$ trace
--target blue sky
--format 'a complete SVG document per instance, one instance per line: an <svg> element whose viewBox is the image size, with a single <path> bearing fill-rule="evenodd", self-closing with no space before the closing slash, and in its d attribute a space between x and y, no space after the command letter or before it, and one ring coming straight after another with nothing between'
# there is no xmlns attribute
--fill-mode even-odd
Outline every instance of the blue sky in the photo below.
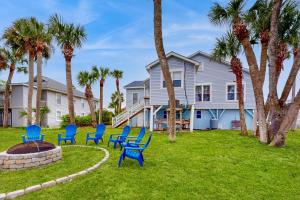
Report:
<svg viewBox="0 0 300 200"><path fill-rule="evenodd" d="M124 77L121 81L121 85L123 86L134 80L142 80L147 79L148 75L145 69L146 65L157 58L154 46L153 27L153 4L152 0L62 0L41 0L37 2L36 0L12 0L8 1L0 1L0 34L17 18L33 16L46 23L51 14L58 13L68 22L78 23L85 26L87 32L88 38L83 47L75 50L75 56L72 61L72 65L73 81L77 88L83 90L77 86L76 76L80 70L89 70L93 65L106 66L112 69L119 69L124 71ZM173 51L185 55L189 55L196 51L200 50L210 53L215 43L215 38L220 36L225 31L224 27L216 27L210 24L207 16L209 9L215 1L183 0L165 0L163 4L163 25L164 43L166 51ZM65 66L64 59L59 48L56 48L54 53L51 59L44 63L43 73L44 75L65 83ZM115 90L115 83L112 78L108 78L105 87L105 106L109 103L111 92ZM288 62L280 81L279 91L280 91L290 68ZM27 75L17 74L14 78L13 82L27 81ZM94 96L99 97L99 86L98 83L93 86ZM8 73L1 73L0 78L5 80ZM249 1L247 5L252 5ZM246 65L245 59L242 59Z"/></svg>

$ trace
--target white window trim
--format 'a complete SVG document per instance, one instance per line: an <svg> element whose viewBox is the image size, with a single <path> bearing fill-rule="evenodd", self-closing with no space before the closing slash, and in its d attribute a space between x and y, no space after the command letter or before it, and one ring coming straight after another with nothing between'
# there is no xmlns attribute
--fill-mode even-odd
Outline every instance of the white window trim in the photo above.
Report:
<svg viewBox="0 0 300 200"><path fill-rule="evenodd" d="M137 102L135 103L139 103L139 93L137 92L133 92L132 95L132 103L134 106L134 94L137 94Z"/></svg>
<svg viewBox="0 0 300 200"><path fill-rule="evenodd" d="M197 83L195 86L195 98L194 98L196 103L197 102L199 103L200 102L202 103L205 102L212 102L212 83L210 82L205 82L203 83ZM196 101L196 87L198 86L202 86L202 91L203 89L203 86L205 86L208 85L210 86L210 100L208 101L203 101L203 91L202 92L202 101L198 101Z"/></svg>
<svg viewBox="0 0 300 200"><path fill-rule="evenodd" d="M225 91L225 101L228 102L238 102L237 93L237 86L236 82L226 82ZM235 87L235 99L233 100L228 100L227 97L227 89L228 85L234 85ZM243 86L244 99L244 103L246 100L246 82L243 81L242 83L244 87Z"/></svg>
<svg viewBox="0 0 300 200"><path fill-rule="evenodd" d="M195 111L195 118L197 119L202 119L202 114L202 110L196 110ZM201 114L200 115L201 117L199 118L197 116L197 112L200 111Z"/></svg>
<svg viewBox="0 0 300 200"><path fill-rule="evenodd" d="M56 110L56 114L55 112L56 117L56 121L62 121L62 119L60 118L58 118L57 112L60 112L61 114L61 118L63 115L63 114L61 110Z"/></svg>
<svg viewBox="0 0 300 200"><path fill-rule="evenodd" d="M56 104L58 105L62 105L62 94L58 93L56 93ZM57 103L58 97L59 94L60 96L60 104Z"/></svg>
<svg viewBox="0 0 300 200"><path fill-rule="evenodd" d="M182 89L184 86L184 70L182 69L171 69L169 70L171 77L172 81L173 81L172 77L172 73L175 72L181 72L181 87L174 87L174 90L178 89ZM166 89L166 87L163 87L163 81L164 79L163 74L161 69L161 71L160 75L161 73L160 80L160 85L161 89Z"/></svg>

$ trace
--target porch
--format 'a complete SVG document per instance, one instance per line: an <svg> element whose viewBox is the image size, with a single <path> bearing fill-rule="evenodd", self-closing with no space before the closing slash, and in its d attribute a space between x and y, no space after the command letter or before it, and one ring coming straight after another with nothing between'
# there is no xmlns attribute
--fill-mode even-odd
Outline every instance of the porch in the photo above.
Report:
<svg viewBox="0 0 300 200"><path fill-rule="evenodd" d="M163 131L167 130L168 126L168 122L170 113L170 109L169 106L163 105L159 106L149 106L147 110L146 109L144 113L145 125L147 121L147 114L149 117L149 125L150 131ZM181 105L176 107L176 129L181 131L184 130L193 131L194 111L194 105Z"/></svg>

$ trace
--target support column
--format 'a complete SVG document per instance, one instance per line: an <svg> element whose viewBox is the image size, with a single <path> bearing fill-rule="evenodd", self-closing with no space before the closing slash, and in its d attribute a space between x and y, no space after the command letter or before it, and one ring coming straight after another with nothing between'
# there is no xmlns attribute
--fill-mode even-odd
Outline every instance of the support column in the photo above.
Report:
<svg viewBox="0 0 300 200"><path fill-rule="evenodd" d="M151 106L150 109L150 131L153 131L153 106Z"/></svg>
<svg viewBox="0 0 300 200"><path fill-rule="evenodd" d="M190 121L190 132L193 132L194 122L194 105L191 106Z"/></svg>
<svg viewBox="0 0 300 200"><path fill-rule="evenodd" d="M146 127L146 108L144 108L144 111L143 118L144 116L143 121L143 126Z"/></svg>

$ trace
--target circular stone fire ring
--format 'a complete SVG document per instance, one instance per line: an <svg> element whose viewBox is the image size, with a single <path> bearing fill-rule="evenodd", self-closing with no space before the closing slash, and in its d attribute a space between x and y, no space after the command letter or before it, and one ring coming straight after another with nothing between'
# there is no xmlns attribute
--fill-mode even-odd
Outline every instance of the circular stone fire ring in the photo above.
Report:
<svg viewBox="0 0 300 200"><path fill-rule="evenodd" d="M47 142L30 142L28 143L24 143L16 145L4 152L0 153L0 170L4 171L13 170L17 170L29 168L36 167L49 164L62 159L62 150L60 146L56 147L52 144Z"/></svg>

